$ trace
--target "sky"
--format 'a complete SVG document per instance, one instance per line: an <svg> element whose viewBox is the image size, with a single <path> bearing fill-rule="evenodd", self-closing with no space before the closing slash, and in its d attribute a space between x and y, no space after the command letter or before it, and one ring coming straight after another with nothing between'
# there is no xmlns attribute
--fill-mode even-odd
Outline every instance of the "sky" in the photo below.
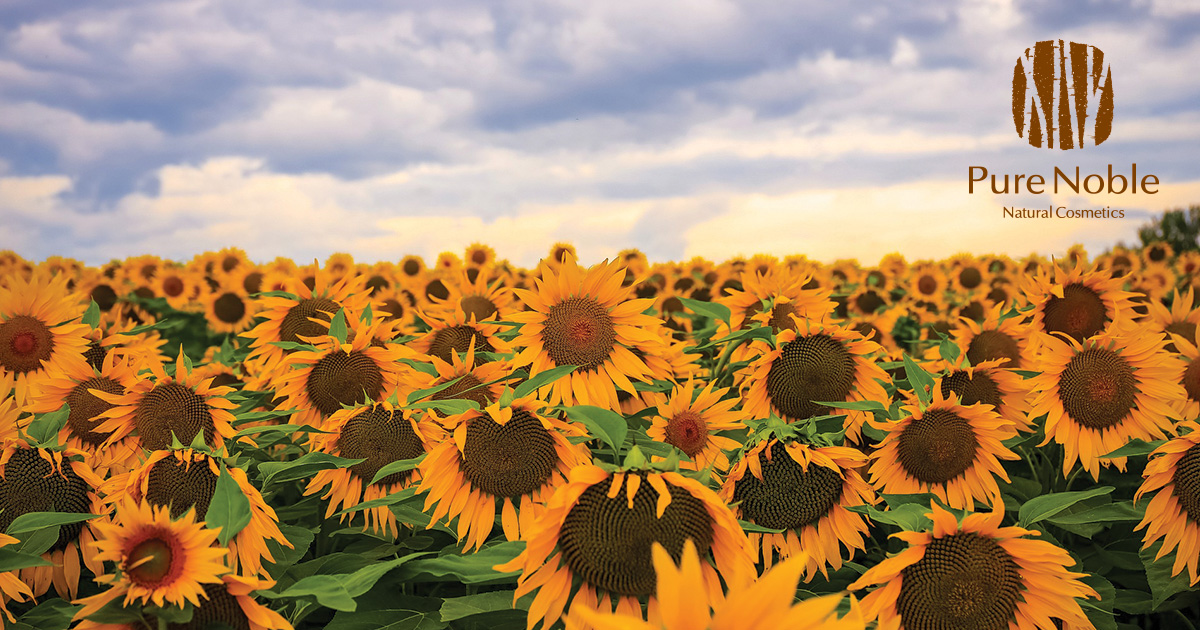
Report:
<svg viewBox="0 0 1200 630"><path fill-rule="evenodd" d="M64 255L93 264L145 253L181 261L205 251L238 246L261 263L280 255L303 261L348 251L361 263L454 251L481 241L520 265L534 265L558 240L575 244L582 260L594 262L634 246L656 261L799 253L820 260L856 258L868 265L894 250L911 259L942 258L959 252L1051 255L1079 242L1097 253L1118 242L1135 243L1137 228L1161 211L1200 202L1200 0L1110 0L925 2L730 0L517 0L502 2L479 0L141 0L78 2L2 0L0 6L0 245L32 260ZM1113 134L1104 144L1073 151L1036 149L1016 135L1011 112L1012 68L1027 47L1048 38L1087 43L1104 51L1111 65L1114 96ZM998 195L967 192L968 166L984 166L992 173L1128 170L1132 163L1161 181L1156 195ZM1122 208L1125 219L1021 220L1003 217L1002 207Z"/></svg>

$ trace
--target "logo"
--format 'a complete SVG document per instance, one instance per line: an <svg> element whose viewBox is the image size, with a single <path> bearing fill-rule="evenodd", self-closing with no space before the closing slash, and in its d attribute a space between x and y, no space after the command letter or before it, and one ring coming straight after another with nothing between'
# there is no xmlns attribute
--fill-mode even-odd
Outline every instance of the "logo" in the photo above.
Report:
<svg viewBox="0 0 1200 630"><path fill-rule="evenodd" d="M1102 51L1094 46L1060 40L1039 41L1018 58L1013 74L1012 112L1017 134L1034 147L1065 150L1103 143L1112 134L1113 94L1111 70Z"/></svg>

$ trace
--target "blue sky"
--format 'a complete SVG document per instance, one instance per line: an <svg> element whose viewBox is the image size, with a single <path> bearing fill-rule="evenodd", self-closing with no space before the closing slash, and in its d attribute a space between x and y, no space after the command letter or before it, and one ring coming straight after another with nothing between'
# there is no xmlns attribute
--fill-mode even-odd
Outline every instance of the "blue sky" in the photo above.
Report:
<svg viewBox="0 0 1200 630"><path fill-rule="evenodd" d="M1079 241L1096 250L1133 236L1146 217L1170 207L1200 202L1200 4L1194 0L910 2L642 1L485 1L151 0L77 3L7 0L0 5L0 244L34 260L61 254L94 263L145 252L181 260L206 250L238 245L259 261L281 255L303 260L347 250L362 261L397 260L408 252L431 256L481 240L520 264L533 264L557 239L573 242L589 262L635 245L657 260L798 252L823 260L854 256L870 264L890 250L915 258L942 257L959 251L1051 254ZM1116 98L1114 134L1103 146L1051 153L1024 145L1011 126L1010 85L1015 58L1036 41L1060 38L1097 45L1111 60ZM1004 197L966 193L967 166L984 165L994 172L1050 172L1055 165L1096 171L1135 163L1162 179L1159 195ZM1125 220L1056 220L1034 224L1001 218L1001 207L1051 205L1124 208Z"/></svg>

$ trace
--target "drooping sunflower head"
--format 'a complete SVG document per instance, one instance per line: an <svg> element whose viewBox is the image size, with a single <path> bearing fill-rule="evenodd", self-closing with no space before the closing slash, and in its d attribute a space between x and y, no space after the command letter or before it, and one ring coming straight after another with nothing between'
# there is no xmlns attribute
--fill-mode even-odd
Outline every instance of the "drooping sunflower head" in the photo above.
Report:
<svg viewBox="0 0 1200 630"><path fill-rule="evenodd" d="M1187 568L1192 586L1200 582L1200 554L1189 553L1184 550L1196 548L1200 541L1200 422L1188 421L1178 427L1187 431L1184 435L1172 438L1153 452L1143 474L1145 478L1134 498L1139 502L1145 493L1154 493L1154 497L1146 507L1145 515L1136 530L1146 529L1143 548L1149 548L1155 541L1166 537L1155 558L1155 562L1178 547L1171 573L1173 577Z"/></svg>
<svg viewBox="0 0 1200 630"><path fill-rule="evenodd" d="M5 442L0 453L0 530L6 530L13 521L23 514L37 512L89 513L93 506L99 480L85 465L77 467L60 452L28 447L21 439ZM62 551L78 540L86 524L82 522L61 526L58 538L48 552Z"/></svg>
<svg viewBox="0 0 1200 630"><path fill-rule="evenodd" d="M494 323L472 321L469 315L460 309L435 313L420 312L420 316L430 327L429 332L408 344L415 350L431 357L435 357L446 363L452 363L454 356L468 353L473 347L475 353L489 353L506 354L511 351L511 346L497 335L502 329ZM476 358L479 363L485 362L480 356Z"/></svg>

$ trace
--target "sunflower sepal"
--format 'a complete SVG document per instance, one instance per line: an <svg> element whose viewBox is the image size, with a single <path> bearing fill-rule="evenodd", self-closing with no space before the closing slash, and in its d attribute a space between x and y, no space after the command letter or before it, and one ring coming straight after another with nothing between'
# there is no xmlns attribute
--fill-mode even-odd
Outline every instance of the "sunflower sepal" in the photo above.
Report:
<svg viewBox="0 0 1200 630"><path fill-rule="evenodd" d="M81 322L89 326L94 330L100 325L100 311L99 306L94 299L90 301L89 306L81 318Z"/></svg>

